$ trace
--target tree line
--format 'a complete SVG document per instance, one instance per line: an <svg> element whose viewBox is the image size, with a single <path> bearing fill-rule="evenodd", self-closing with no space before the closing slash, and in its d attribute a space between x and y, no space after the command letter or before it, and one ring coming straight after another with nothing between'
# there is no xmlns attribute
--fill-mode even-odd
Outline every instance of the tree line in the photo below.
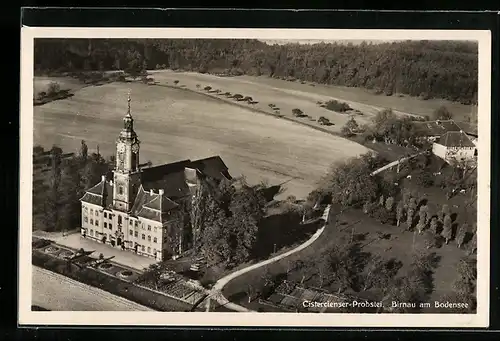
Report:
<svg viewBox="0 0 500 341"><path fill-rule="evenodd" d="M35 72L51 72L105 70L130 70L136 73L145 69L169 69L232 75L260 75L343 86L368 88L384 95L407 94L424 98L442 98L467 104L477 103L478 73L478 55L477 44L470 42L442 41L408 41L377 44L363 43L358 45L337 43L270 45L258 40L161 39L37 39L35 45Z"/></svg>
<svg viewBox="0 0 500 341"><path fill-rule="evenodd" d="M42 228L47 231L62 231L81 226L81 207L79 199L83 197L85 191L99 182L102 176L113 168L113 159L106 160L98 153L88 153L88 147L83 140L78 154L65 158L61 148L54 146L47 152L40 146L34 146L34 164L42 167L35 169L33 188L33 207L34 229Z"/></svg>

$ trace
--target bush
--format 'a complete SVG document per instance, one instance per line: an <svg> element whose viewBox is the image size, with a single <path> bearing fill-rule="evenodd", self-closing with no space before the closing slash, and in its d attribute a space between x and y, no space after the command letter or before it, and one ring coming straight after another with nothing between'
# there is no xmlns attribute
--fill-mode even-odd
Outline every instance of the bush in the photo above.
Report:
<svg viewBox="0 0 500 341"><path fill-rule="evenodd" d="M419 172L414 175L416 180L417 184L427 188L428 187L430 187L434 185L434 180L432 176L429 172L424 170L420 170Z"/></svg>
<svg viewBox="0 0 500 341"><path fill-rule="evenodd" d="M384 207L379 205L375 205L375 206L372 211L371 210L370 216L378 221L383 224L387 224L394 225L396 224L396 217L393 211L389 211Z"/></svg>
<svg viewBox="0 0 500 341"><path fill-rule="evenodd" d="M293 108L295 109L292 109L292 114L297 117L303 117L305 116L302 110L297 108Z"/></svg>
<svg viewBox="0 0 500 341"><path fill-rule="evenodd" d="M344 102L340 102L336 100L331 100L327 102L326 101L325 107L329 110L339 112L345 112L352 109L348 104Z"/></svg>

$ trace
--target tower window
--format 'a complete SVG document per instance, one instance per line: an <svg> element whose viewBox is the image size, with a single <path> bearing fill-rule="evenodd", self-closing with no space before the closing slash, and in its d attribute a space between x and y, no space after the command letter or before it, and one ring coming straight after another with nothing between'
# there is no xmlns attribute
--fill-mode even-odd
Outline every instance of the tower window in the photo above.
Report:
<svg viewBox="0 0 500 341"><path fill-rule="evenodd" d="M123 186L119 186L119 194L122 195L123 193Z"/></svg>
<svg viewBox="0 0 500 341"><path fill-rule="evenodd" d="M113 230L112 229L112 224L110 223L109 225L109 229Z"/></svg>
<svg viewBox="0 0 500 341"><path fill-rule="evenodd" d="M104 212L104 218L107 218L107 214L108 213Z"/></svg>
<svg viewBox="0 0 500 341"><path fill-rule="evenodd" d="M122 216L118 216L118 224L122 224Z"/></svg>

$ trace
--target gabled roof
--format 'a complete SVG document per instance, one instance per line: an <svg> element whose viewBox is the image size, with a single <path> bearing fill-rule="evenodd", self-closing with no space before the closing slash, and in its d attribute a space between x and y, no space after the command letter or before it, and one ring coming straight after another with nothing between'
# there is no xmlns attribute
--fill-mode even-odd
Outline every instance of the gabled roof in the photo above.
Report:
<svg viewBox="0 0 500 341"><path fill-rule="evenodd" d="M103 177L99 183L87 190L83 197L80 199L81 201L101 206L105 208L112 206L112 198L113 188L111 184L106 180L106 177Z"/></svg>
<svg viewBox="0 0 500 341"><path fill-rule="evenodd" d="M466 134L462 131L457 131L459 132L448 132L439 138L436 142L437 143L443 145L447 147L475 147L475 145Z"/></svg>
<svg viewBox="0 0 500 341"><path fill-rule="evenodd" d="M145 191L142 185L141 185L136 196L135 200L130 213L134 216L140 217L161 222L163 217L167 213L179 206L165 195L166 194L161 195L158 193L152 193L149 191Z"/></svg>
<svg viewBox="0 0 500 341"><path fill-rule="evenodd" d="M228 179L230 181L231 177L228 171L228 168L220 157L221 156L212 156L212 157L191 161L190 168L198 169L201 173L217 180Z"/></svg>
<svg viewBox="0 0 500 341"><path fill-rule="evenodd" d="M448 132L453 131L459 131L462 129L452 120L435 120L437 121L414 122L416 128L423 132L426 136L440 136Z"/></svg>
<svg viewBox="0 0 500 341"><path fill-rule="evenodd" d="M463 131L467 134L472 136L477 137L478 135L478 129L477 125L465 122L456 122L456 123L461 129Z"/></svg>

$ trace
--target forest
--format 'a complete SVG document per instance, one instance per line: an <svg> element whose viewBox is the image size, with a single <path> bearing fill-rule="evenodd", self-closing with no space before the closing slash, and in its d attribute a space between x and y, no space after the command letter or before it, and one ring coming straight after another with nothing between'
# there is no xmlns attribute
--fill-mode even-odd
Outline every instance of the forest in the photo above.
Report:
<svg viewBox="0 0 500 341"><path fill-rule="evenodd" d="M118 70L139 72L146 69L168 69L235 76L240 75L265 76L342 86L367 88L384 95L405 94L425 99L440 98L467 104L477 104L478 76L478 48L475 42L441 41L407 41L375 44L364 42L358 45L337 43L271 45L258 40L192 39L44 39L35 40L35 74L56 74L66 72Z"/></svg>

